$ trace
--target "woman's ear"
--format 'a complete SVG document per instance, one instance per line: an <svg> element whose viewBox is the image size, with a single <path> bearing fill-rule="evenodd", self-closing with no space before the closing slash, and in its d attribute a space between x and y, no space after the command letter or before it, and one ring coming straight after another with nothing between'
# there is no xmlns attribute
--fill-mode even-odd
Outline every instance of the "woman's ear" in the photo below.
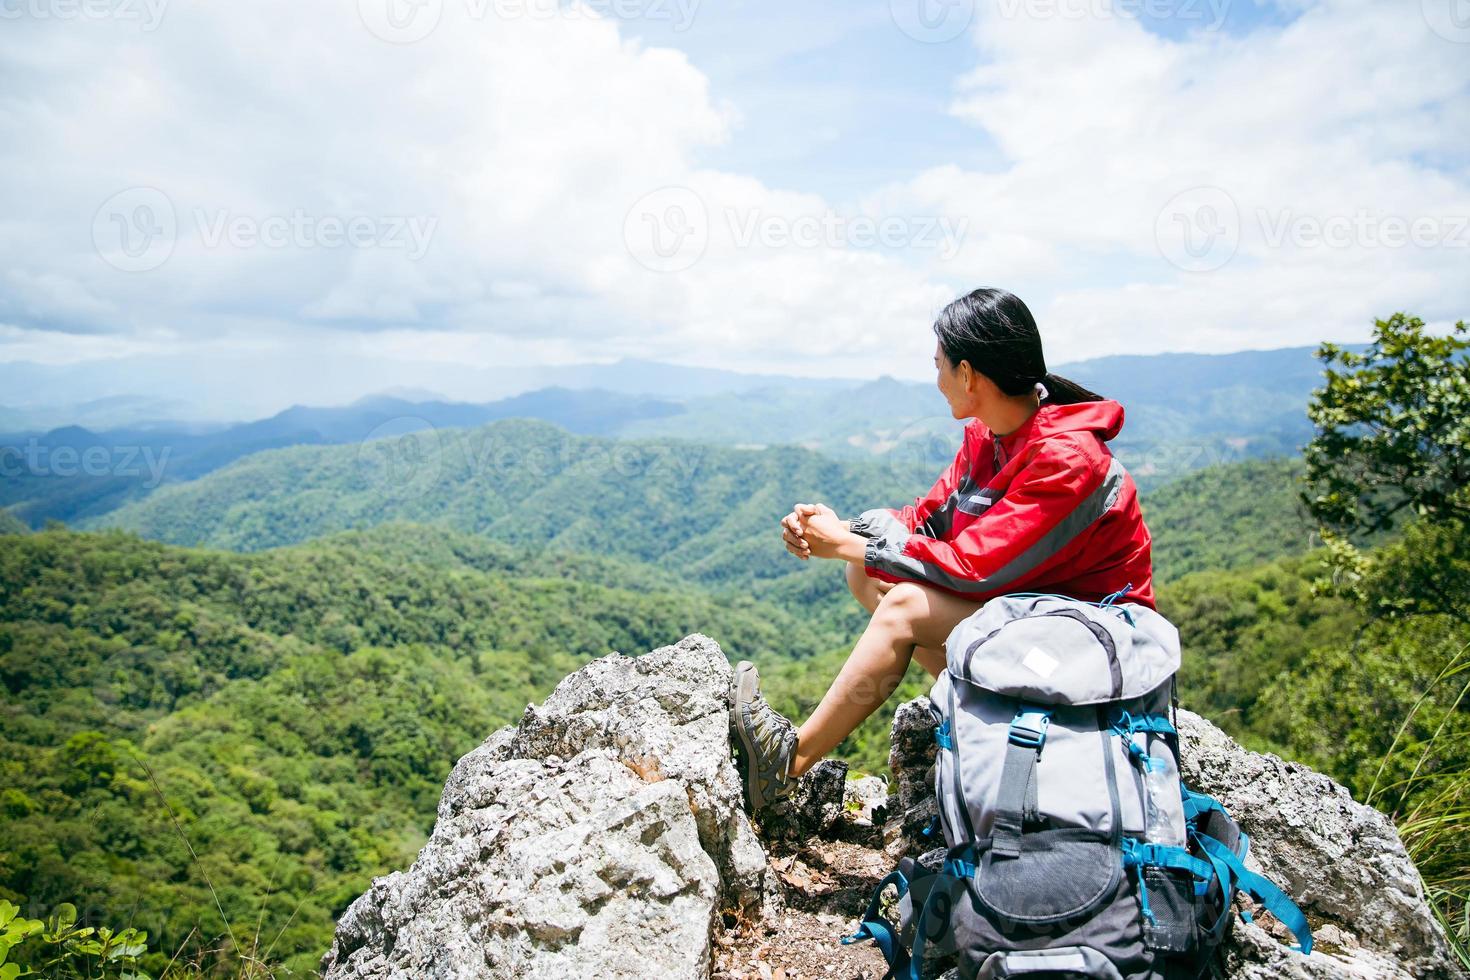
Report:
<svg viewBox="0 0 1470 980"><path fill-rule="evenodd" d="M967 360L962 360L958 366L957 371L962 388L967 394L973 394L978 386L979 375Z"/></svg>

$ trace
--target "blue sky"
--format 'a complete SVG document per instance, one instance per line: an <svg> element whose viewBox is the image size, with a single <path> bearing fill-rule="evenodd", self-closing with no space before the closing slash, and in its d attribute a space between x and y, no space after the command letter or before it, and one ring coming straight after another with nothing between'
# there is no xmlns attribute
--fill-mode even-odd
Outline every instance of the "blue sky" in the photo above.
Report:
<svg viewBox="0 0 1470 980"><path fill-rule="evenodd" d="M808 375L928 377L933 315L954 296L980 285L1012 288L1035 310L1053 363L1121 352L1241 350L1364 338L1374 318L1404 309L1442 326L1466 315L1470 294L1470 0L821 0L785 5L738 0L265 0L245 5L183 0L9 0L0 10L0 296L0 380L38 376L6 365L74 366L95 395L157 385L132 367L149 359L219 380L219 391L259 409L353 397L400 373L420 384L438 365L495 369L633 358ZM327 364L314 391L280 365Z"/></svg>
<svg viewBox="0 0 1470 980"><path fill-rule="evenodd" d="M856 197L875 184L899 179L943 160L974 170L1002 167L1005 159L988 133L955 117L950 110L956 80L974 67L979 57L970 31L939 43L919 43L896 28L890 5L818 0L788 5L732 0L701 3L687 25L678 17L623 20L627 34L650 44L682 49L709 78L713 89L740 107L741 121L731 142L710 150L702 161L711 166L754 175L771 184L845 200ZM1130 7L1125 0L1119 7L1143 28L1161 37L1177 38L1209 26L1235 37L1287 25L1300 11L1269 3L1229 2L1212 9L1209 0L1141 0ZM1077 12L1093 5L1091 0L1072 0Z"/></svg>

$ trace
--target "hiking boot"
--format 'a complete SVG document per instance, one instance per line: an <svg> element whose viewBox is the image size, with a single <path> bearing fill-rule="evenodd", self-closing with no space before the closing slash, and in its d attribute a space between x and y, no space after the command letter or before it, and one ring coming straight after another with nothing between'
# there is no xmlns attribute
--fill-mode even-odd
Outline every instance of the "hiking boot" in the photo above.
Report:
<svg viewBox="0 0 1470 980"><path fill-rule="evenodd" d="M731 727L737 738L745 771L747 797L752 813L788 796L797 781L788 774L797 744L797 732L792 723L772 708L760 694L758 673L754 664L742 660L735 669L731 690Z"/></svg>

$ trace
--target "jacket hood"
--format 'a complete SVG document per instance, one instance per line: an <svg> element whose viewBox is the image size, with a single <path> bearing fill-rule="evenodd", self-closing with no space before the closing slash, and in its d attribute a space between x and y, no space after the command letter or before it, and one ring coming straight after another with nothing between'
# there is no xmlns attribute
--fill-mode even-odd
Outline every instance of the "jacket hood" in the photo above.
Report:
<svg viewBox="0 0 1470 980"><path fill-rule="evenodd" d="M1062 405L1043 405L1021 428L1001 440L1009 450L1022 442L1073 431L1091 431L1104 442L1113 439L1121 431L1125 413L1122 405L1115 401L1105 399L1099 401Z"/></svg>

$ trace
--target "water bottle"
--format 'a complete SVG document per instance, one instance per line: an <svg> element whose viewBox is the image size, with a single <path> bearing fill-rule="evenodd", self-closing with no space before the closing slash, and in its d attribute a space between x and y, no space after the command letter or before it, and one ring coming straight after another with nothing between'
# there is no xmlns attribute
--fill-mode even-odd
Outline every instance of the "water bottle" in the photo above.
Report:
<svg viewBox="0 0 1470 980"><path fill-rule="evenodd" d="M1172 793L1176 798L1181 794L1176 780L1172 778L1164 761L1146 753L1142 758L1145 768L1143 775L1145 806L1145 837L1148 842L1177 846L1182 846L1184 842L1182 835L1172 822L1169 809L1163 803L1169 798L1166 794Z"/></svg>

